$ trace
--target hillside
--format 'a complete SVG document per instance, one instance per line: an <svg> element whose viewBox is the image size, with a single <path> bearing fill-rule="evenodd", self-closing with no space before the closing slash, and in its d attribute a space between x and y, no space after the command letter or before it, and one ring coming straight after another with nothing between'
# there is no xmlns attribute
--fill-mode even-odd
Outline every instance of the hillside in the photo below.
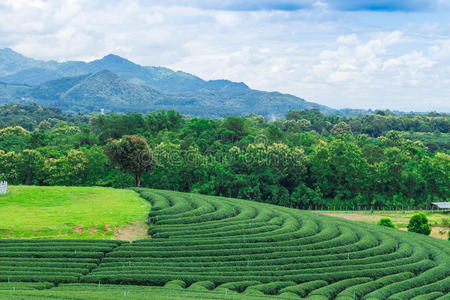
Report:
<svg viewBox="0 0 450 300"><path fill-rule="evenodd" d="M325 106L310 102L292 95L254 90L248 87L245 83L226 80L204 80L194 75L180 71L174 71L167 68L141 66L119 56L110 54L100 59L89 62L68 61L70 62L41 61L28 58L7 48L0 50L0 81L5 83L0 88L0 103L23 102L57 107L69 112L81 112L86 113L97 112L101 109L116 112L136 111L141 113L163 109L167 110L174 109L181 113L194 116L215 118L230 115L248 115L254 113L269 117L281 117L291 109L318 109L326 114L339 114L339 111ZM353 110L344 112L352 114Z"/></svg>
<svg viewBox="0 0 450 300"><path fill-rule="evenodd" d="M63 297L76 296L85 299L111 299L119 289L134 299L162 299L173 294L180 299L188 297L207 299L234 299L256 299L267 296L272 298L293 299L304 297L311 299L411 299L423 295L422 299L447 299L450 288L450 248L448 242L416 234L314 214L309 212L244 200L147 189L135 189L141 196L151 202L152 210L149 215L151 239L129 242L97 241L52 241L0 240L1 281L29 281L48 282L38 291L34 288L22 283L0 285L0 295L12 297ZM14 287L15 291L1 291Z"/></svg>
<svg viewBox="0 0 450 300"><path fill-rule="evenodd" d="M163 98L162 93L147 87L133 84L121 78L108 70L104 70L99 72L73 77L69 77L50 81L30 89L19 95L23 98L29 99L38 99L38 103L48 106L56 107L65 111L89 113L94 111L97 112L101 110L123 112L135 110L144 111L153 110L158 101Z"/></svg>
<svg viewBox="0 0 450 300"><path fill-rule="evenodd" d="M50 124L54 124L60 121L64 121L78 123L87 123L89 119L89 116L83 115L79 115L67 114L58 109L49 107L44 107L36 105L10 104L0 105L0 129L9 126L20 126L27 130L32 130L38 127L41 121L50 121Z"/></svg>
<svg viewBox="0 0 450 300"><path fill-rule="evenodd" d="M0 195L0 238L26 238L67 239L98 239L125 238L121 233L129 230L131 225L136 231L146 228L145 224L146 216L150 208L149 204L132 191L124 190L118 190L110 188L60 187L14 186L10 186L8 195ZM141 234L140 237L146 236Z"/></svg>

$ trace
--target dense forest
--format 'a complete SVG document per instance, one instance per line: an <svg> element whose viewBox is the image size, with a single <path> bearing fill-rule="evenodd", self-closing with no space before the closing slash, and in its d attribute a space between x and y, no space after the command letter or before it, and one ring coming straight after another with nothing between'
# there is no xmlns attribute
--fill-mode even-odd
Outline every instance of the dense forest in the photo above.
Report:
<svg viewBox="0 0 450 300"><path fill-rule="evenodd" d="M9 104L0 107L0 180L6 180L12 184L103 186L126 187L133 185L133 176L112 165L105 153L105 146L109 141L121 138L125 135L137 135L145 138L152 149L157 166L142 177L142 186L156 188L234 197L294 207L307 208L325 207L334 208L428 206L431 201L447 201L450 197L450 115L437 113L393 115L387 111L376 111L371 114L352 116L325 116L317 110L290 111L283 119L267 120L257 114L244 117L231 116L221 119L187 118L174 111L161 111L145 114L68 115L56 109L30 105Z"/></svg>

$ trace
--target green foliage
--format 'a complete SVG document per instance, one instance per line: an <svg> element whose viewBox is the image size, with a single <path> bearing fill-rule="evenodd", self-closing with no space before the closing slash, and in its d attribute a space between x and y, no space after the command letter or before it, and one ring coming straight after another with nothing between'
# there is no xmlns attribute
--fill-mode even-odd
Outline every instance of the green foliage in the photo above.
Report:
<svg viewBox="0 0 450 300"><path fill-rule="evenodd" d="M60 283L77 282L81 276L87 273L99 263L104 254L120 244L120 242L116 242L90 241L91 242L73 240L69 241L59 240L44 241L34 240L2 240L0 243L0 257L8 260L0 265L0 282L18 281L31 282L45 282ZM90 263L83 263L84 259L89 259ZM31 285L31 287L39 289L41 286ZM57 259L65 259L63 263Z"/></svg>
<svg viewBox="0 0 450 300"><path fill-rule="evenodd" d="M392 219L386 218L381 218L378 222L377 224L381 226L389 227L391 228L395 228L395 226L391 220Z"/></svg>
<svg viewBox="0 0 450 300"><path fill-rule="evenodd" d="M296 294L301 297L305 297L312 291L325 286L329 284L326 281L322 280L316 280L297 285L285 287L286 288L281 289L280 293L288 292L292 292Z"/></svg>
<svg viewBox="0 0 450 300"><path fill-rule="evenodd" d="M76 123L86 123L88 120L88 116L72 115L61 112L59 109L35 105L15 104L7 104L3 105L0 105L0 128L11 126L19 126L31 131L43 124L40 129L42 130L46 130L57 122L60 121L68 121Z"/></svg>
<svg viewBox="0 0 450 300"><path fill-rule="evenodd" d="M339 123L334 125L331 130L331 134L333 135L350 134L352 133L351 128L346 122L341 122Z"/></svg>
<svg viewBox="0 0 450 300"><path fill-rule="evenodd" d="M427 217L422 213L420 212L412 216L407 227L409 231L418 233L426 235L428 235L431 233L431 229L428 223L428 221Z"/></svg>
<svg viewBox="0 0 450 300"><path fill-rule="evenodd" d="M0 297L6 299L78 299L101 300L121 299L138 300L147 299L170 300L201 299L226 299L230 300L243 298L247 300L269 300L275 297L271 295L240 295L227 289L218 289L211 291L198 289L182 288L178 288L174 286L163 287L157 286L144 286L96 284L70 283L64 284L60 284L56 287L42 290L31 289L21 283L11 282L11 289L0 289ZM276 299L293 299L288 297L277 296Z"/></svg>
<svg viewBox="0 0 450 300"><path fill-rule="evenodd" d="M448 116L444 114L416 115L394 115L388 112L344 117L324 115L316 109L289 112L286 118L267 122L260 116L252 115L245 117L231 116L224 119L202 119L185 117L174 111L159 111L143 115L135 113L96 115L67 115L54 110L32 105L6 105L4 114L0 116L0 147L0 179L14 184L97 186L128 187L138 183L141 175L141 186L229 197L235 197L299 208L349 209L353 208L376 209L398 207L428 208L430 203L450 197L450 157L444 145L428 149L424 136L428 134L445 142L449 131ZM123 161L135 164L124 169L122 164L113 164L103 149L114 149L129 135L137 136L147 143L155 160L147 162L153 172L148 172L139 166L139 155L130 150ZM434 132L417 132L425 124ZM32 126L21 121L28 116ZM351 130L337 133L337 127ZM406 135L413 135L409 141Z"/></svg>
<svg viewBox="0 0 450 300"><path fill-rule="evenodd" d="M109 142L105 147L105 152L113 164L117 165L124 171L132 173L135 179L135 186L140 188L142 175L150 170L154 168L155 161L152 152L145 139L138 136L129 136L127 135L122 137L122 139Z"/></svg>

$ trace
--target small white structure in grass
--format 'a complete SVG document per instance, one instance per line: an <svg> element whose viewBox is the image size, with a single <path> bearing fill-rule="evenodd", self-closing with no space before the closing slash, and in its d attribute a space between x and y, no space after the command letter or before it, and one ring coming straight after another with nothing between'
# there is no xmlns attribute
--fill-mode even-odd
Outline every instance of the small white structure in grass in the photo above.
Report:
<svg viewBox="0 0 450 300"><path fill-rule="evenodd" d="M8 183L4 181L3 181L1 182L0 183L0 194L6 194L7 192Z"/></svg>

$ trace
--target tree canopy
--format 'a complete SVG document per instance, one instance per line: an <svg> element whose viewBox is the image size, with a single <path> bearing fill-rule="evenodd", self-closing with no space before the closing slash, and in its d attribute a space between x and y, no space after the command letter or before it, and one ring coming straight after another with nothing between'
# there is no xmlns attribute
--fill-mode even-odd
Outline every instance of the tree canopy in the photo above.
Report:
<svg viewBox="0 0 450 300"><path fill-rule="evenodd" d="M142 175L154 168L155 162L152 152L148 145L147 141L143 137L126 135L120 139L111 141L105 145L105 152L113 164L119 166L122 171L129 172L134 175L134 183L136 187L140 187L141 183Z"/></svg>
<svg viewBox="0 0 450 300"><path fill-rule="evenodd" d="M54 115L29 114L30 127L21 127L23 115L17 114L17 121L9 114L3 119L0 115L0 145L0 180L6 180L13 184L69 185L126 187L139 184L148 187L242 198L307 209L316 207L349 209L358 208L426 207L432 202L450 199L450 157L449 116L440 114L395 116L389 113L379 113L349 117L325 116L316 110L290 111L284 119L269 121L255 115L217 119L190 118L171 111L160 111L142 115L137 113L94 115L62 115L56 120ZM141 166L140 153L154 157L153 163ZM20 106L6 106L7 110L18 112ZM38 110L36 106L24 107L24 112Z"/></svg>

